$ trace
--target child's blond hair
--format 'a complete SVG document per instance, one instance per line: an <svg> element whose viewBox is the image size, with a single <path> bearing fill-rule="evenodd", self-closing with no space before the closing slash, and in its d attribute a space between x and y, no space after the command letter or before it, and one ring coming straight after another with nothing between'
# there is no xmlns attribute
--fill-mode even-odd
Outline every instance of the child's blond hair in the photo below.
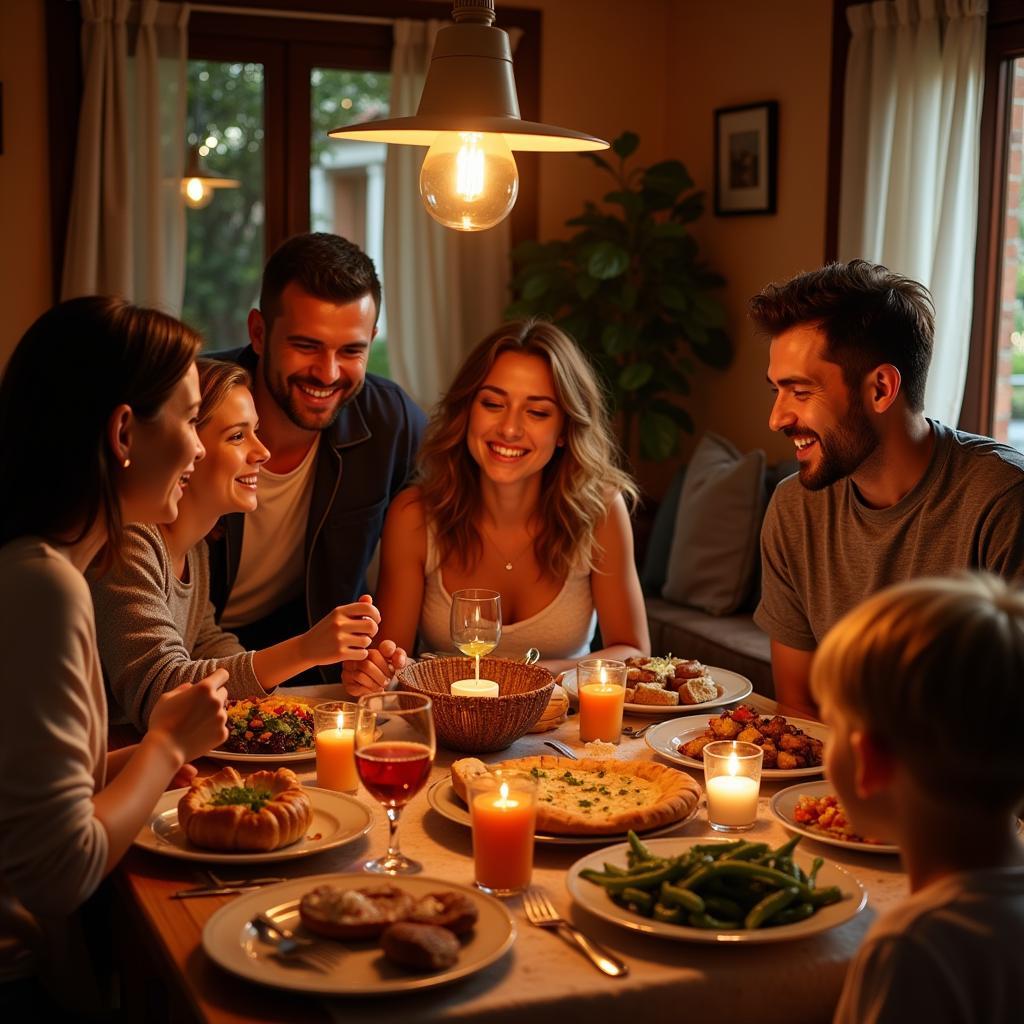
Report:
<svg viewBox="0 0 1024 1024"><path fill-rule="evenodd" d="M828 632L815 657L811 677L811 690L817 701L829 700L900 761L919 783L995 808L1013 808L1024 798L1024 593L989 574L967 573L951 578L925 578L889 587L853 609Z"/></svg>

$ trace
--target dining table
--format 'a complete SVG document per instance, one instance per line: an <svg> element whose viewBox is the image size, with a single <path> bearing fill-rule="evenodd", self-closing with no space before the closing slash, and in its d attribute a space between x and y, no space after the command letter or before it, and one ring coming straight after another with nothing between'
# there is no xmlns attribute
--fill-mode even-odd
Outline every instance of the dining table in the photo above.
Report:
<svg viewBox="0 0 1024 1024"><path fill-rule="evenodd" d="M509 951L490 966L450 984L428 990L373 996L323 996L283 990L243 979L220 968L203 949L203 930L210 918L237 895L174 899L174 893L205 881L199 864L134 847L114 874L114 946L121 976L125 1018L239 1024L243 1022L408 1022L410 1018L487 1024L626 1020L658 1022L679 1019L790 1024L831 1020L846 969L873 920L907 895L908 882L898 857L826 845L804 838L800 847L842 867L866 888L866 908L836 928L790 941L761 944L741 942L693 943L639 933L593 915L572 900L565 881L571 864L602 845L536 844L532 883L544 887L556 909L586 934L617 954L629 967L625 977L606 977L557 932L532 926L525 917L521 896L505 900L517 933ZM428 784L403 808L400 831L402 851L422 863L424 876L446 883L473 886L471 830L431 808L427 788L448 776L452 761L467 755L439 745ZM387 846L387 823L382 808L362 789L357 797L370 808L374 819L370 832L350 843L303 858L260 865L260 871L289 879L356 870ZM571 714L553 731L525 735L502 752L478 755L487 762L553 752L544 742L554 738L584 756L577 715ZM778 846L790 836L770 810L770 797L792 781L763 779L756 824L744 837ZM623 737L615 757L665 763L643 740ZM673 837L714 837L703 806L695 817L671 833ZM339 685L289 690L305 697L344 698ZM776 714L777 704L754 693L743 702L761 714ZM290 764L304 782L315 783L315 760ZM206 759L197 764L202 775L218 770L223 764ZM648 725L652 719L626 716L627 725ZM702 771L674 766L703 783ZM383 877L366 875L368 885Z"/></svg>

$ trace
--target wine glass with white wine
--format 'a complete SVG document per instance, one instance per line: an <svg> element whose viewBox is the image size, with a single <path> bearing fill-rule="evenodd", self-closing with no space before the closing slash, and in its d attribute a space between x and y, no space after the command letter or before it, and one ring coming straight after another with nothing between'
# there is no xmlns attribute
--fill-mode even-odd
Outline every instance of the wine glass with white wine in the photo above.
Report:
<svg viewBox="0 0 1024 1024"><path fill-rule="evenodd" d="M499 644L501 633L501 617L500 594L492 590L470 588L456 591L452 596L450 623L452 641L458 650L468 657L475 658L475 681L480 681L480 659L494 650Z"/></svg>

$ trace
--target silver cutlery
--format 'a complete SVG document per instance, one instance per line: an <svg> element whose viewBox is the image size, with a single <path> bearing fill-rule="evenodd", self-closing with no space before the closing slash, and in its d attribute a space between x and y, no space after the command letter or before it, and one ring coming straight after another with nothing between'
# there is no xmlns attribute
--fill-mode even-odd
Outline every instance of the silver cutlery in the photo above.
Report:
<svg viewBox="0 0 1024 1024"><path fill-rule="evenodd" d="M536 663L540 660L540 653L538 649L534 648L529 648L525 653L522 660L525 665L532 665ZM419 660L432 660L453 657L457 657L458 655L442 653L443 652L424 652L417 656Z"/></svg>
<svg viewBox="0 0 1024 1024"><path fill-rule="evenodd" d="M562 755L566 757L574 760L578 759L577 755L573 750L563 743L553 740L545 740L544 743Z"/></svg>
<svg viewBox="0 0 1024 1024"><path fill-rule="evenodd" d="M287 880L281 877L270 877L233 880L223 879L212 871L207 869L206 873L210 880L210 884L198 886L189 889L181 890L173 894L171 898L178 899L222 895L227 895L251 892L265 885L277 884Z"/></svg>
<svg viewBox="0 0 1024 1024"><path fill-rule="evenodd" d="M540 653L538 649L530 647L525 653L523 659L523 663L527 665L532 665L536 663L540 660Z"/></svg>
<svg viewBox="0 0 1024 1024"><path fill-rule="evenodd" d="M646 732L657 722L651 722L639 728L635 728L628 726L624 726L622 730L622 734L631 738L640 738L646 734Z"/></svg>
<svg viewBox="0 0 1024 1024"><path fill-rule="evenodd" d="M559 933L572 939L575 943L599 970L612 977L621 977L628 974L628 966L613 954L586 936L558 914L547 895L541 888L535 886L529 888L524 894L523 905L528 922L537 927L558 929Z"/></svg>
<svg viewBox="0 0 1024 1024"><path fill-rule="evenodd" d="M297 936L288 928L277 923L265 913L260 913L249 922L263 942L273 947L275 956L286 962L300 963L326 974L339 963L342 955L342 950L319 942Z"/></svg>

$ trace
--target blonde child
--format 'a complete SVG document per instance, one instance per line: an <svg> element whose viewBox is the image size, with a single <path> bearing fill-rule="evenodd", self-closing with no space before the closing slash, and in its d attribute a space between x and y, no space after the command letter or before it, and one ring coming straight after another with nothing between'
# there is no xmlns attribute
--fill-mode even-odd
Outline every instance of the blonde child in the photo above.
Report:
<svg viewBox="0 0 1024 1024"><path fill-rule="evenodd" d="M849 613L827 634L813 664L811 689L834 736L826 750L825 767L856 831L896 841L910 880L910 898L874 924L850 969L834 1020L843 1024L908 1021L994 1022L1019 1020L1024 1001L1024 848L1017 836L1016 814L1024 799L1024 752L1019 735L1024 718L1024 595L993 576L974 574L952 579L921 579L884 590Z"/></svg>

